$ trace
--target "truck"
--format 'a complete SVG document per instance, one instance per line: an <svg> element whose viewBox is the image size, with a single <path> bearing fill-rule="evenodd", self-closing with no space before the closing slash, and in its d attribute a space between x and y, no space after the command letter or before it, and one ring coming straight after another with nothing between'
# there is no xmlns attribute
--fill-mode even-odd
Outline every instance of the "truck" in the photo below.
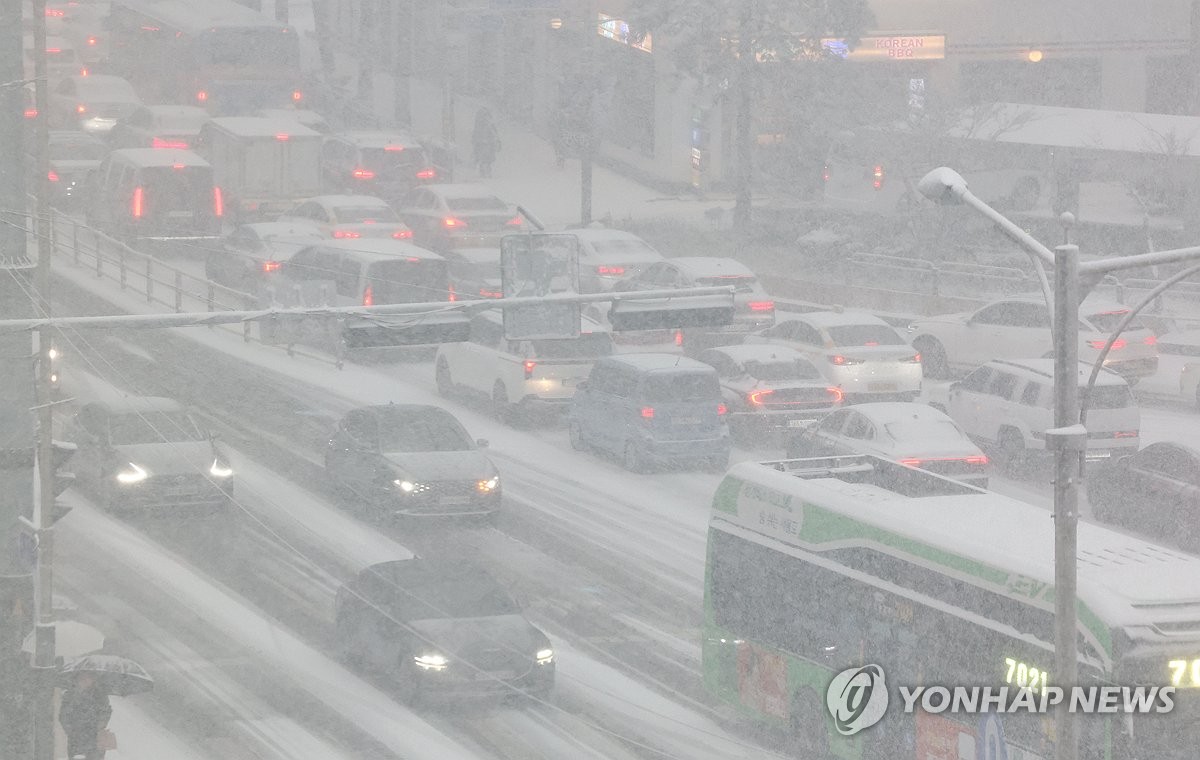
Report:
<svg viewBox="0 0 1200 760"><path fill-rule="evenodd" d="M235 223L246 223L271 219L305 199L320 194L320 164L323 135L295 121L258 117L221 117L212 119L202 127L198 141L198 150L212 165L216 182L224 194L226 208Z"/></svg>

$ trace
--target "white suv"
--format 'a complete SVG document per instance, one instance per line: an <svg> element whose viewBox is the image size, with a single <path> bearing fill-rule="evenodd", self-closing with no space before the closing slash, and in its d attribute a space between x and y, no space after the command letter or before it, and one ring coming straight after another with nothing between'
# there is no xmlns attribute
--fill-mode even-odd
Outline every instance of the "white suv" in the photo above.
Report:
<svg viewBox="0 0 1200 760"><path fill-rule="evenodd" d="M997 463L1011 472L1018 469L1030 452L1045 450L1045 431L1053 427L1053 360L1049 359L992 360L951 385L945 411L970 437L986 449L990 448ZM1140 412L1124 379L1111 371L1102 371L1090 396L1086 425L1088 436L1086 456L1087 461L1114 460L1125 454L1136 452L1140 441ZM1082 361L1078 369L1081 395L1092 368Z"/></svg>
<svg viewBox="0 0 1200 760"><path fill-rule="evenodd" d="M503 318L499 311L486 311L471 318L469 341L444 343L439 347L435 361L435 379L439 393L448 396L460 391L489 397L496 416L506 422L539 409L545 411L565 411L574 395L577 384L587 378L595 361L614 352L611 334L590 319L583 318L579 338L570 339L509 341L504 336Z"/></svg>

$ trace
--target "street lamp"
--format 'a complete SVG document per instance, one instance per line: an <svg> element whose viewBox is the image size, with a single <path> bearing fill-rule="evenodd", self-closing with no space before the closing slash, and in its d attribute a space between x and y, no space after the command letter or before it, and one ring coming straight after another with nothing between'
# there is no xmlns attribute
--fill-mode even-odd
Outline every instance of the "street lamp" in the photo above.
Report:
<svg viewBox="0 0 1200 760"><path fill-rule="evenodd" d="M1053 252L970 192L964 179L952 169L939 166L920 180L918 190L926 197L941 205L965 204L993 222L1031 255L1053 314L1055 428L1045 432L1047 446L1055 451L1054 507L1055 533L1055 679L1066 688L1074 685L1078 677L1076 632L1078 489L1082 451L1087 443L1079 402L1078 363L1078 315L1081 299L1108 272L1200 258L1200 247L1110 258L1079 264L1077 245L1059 245ZM1061 706L1056 715L1055 760L1078 760L1078 727L1073 713ZM1055 295L1051 297L1042 264L1053 263L1055 274Z"/></svg>

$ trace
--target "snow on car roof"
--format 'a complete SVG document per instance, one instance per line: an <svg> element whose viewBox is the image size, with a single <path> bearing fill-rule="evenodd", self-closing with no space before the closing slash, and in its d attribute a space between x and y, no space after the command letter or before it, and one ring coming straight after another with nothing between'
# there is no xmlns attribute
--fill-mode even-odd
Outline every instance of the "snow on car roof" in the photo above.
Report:
<svg viewBox="0 0 1200 760"><path fill-rule="evenodd" d="M308 200L329 207L388 207L387 202L375 196L359 195L342 195L333 194L313 197Z"/></svg>
<svg viewBox="0 0 1200 760"><path fill-rule="evenodd" d="M313 237L320 239L325 239L323 235L315 224L307 221L298 220L296 221L274 222L263 222L244 225L245 228L253 230L260 238L292 236L300 238Z"/></svg>
<svg viewBox="0 0 1200 760"><path fill-rule="evenodd" d="M412 136L406 132L397 130L388 131L380 130L353 130L337 133L334 137L342 137L357 143L364 147L381 148L391 145L412 146L420 145Z"/></svg>
<svg viewBox="0 0 1200 760"><path fill-rule="evenodd" d="M215 126L242 137L275 137L279 135L286 135L290 137L321 137L319 133L293 119L246 116L212 118L211 123Z"/></svg>
<svg viewBox="0 0 1200 760"><path fill-rule="evenodd" d="M670 263L689 273L692 277L719 277L723 276L736 277L755 277L754 273L742 263L734 259L722 257L680 257L669 259Z"/></svg>
<svg viewBox="0 0 1200 760"><path fill-rule="evenodd" d="M115 158L124 157L134 163L144 167L209 167L208 163L196 153L188 150L169 148L164 149L146 148L129 148L112 151L111 155Z"/></svg>
<svg viewBox="0 0 1200 760"><path fill-rule="evenodd" d="M892 327L887 322L869 312L853 310L848 310L843 312L827 311L810 312L799 315L793 319L802 320L816 326L825 327L856 325L870 325Z"/></svg>
<svg viewBox="0 0 1200 760"><path fill-rule="evenodd" d="M713 368L708 365L681 355L662 353L632 353L606 357L605 361L612 361L622 363L640 370L651 371L674 369L692 371L714 372Z"/></svg>
<svg viewBox="0 0 1200 760"><path fill-rule="evenodd" d="M329 240L319 245L324 248L347 251L355 254L379 259L409 257L430 260L441 260L443 257L436 253L404 241L388 238L362 238L354 239Z"/></svg>
<svg viewBox="0 0 1200 760"><path fill-rule="evenodd" d="M642 238L630 232L622 230L607 228L588 228L570 229L563 232L577 236L579 239L591 241L596 240L635 240L641 242L645 242Z"/></svg>
<svg viewBox="0 0 1200 760"><path fill-rule="evenodd" d="M1012 368L1025 369L1052 378L1054 374L1055 362L1054 358L1031 358L1027 359L1000 359L994 360L988 364ZM1127 385L1127 381L1122 377L1109 369L1104 369L1097 375L1096 385L1114 386ZM1079 361L1078 374L1081 386L1085 384L1090 376L1093 365L1087 362Z"/></svg>
<svg viewBox="0 0 1200 760"><path fill-rule="evenodd" d="M710 350L723 353L739 363L744 363L750 361L765 363L773 361L801 361L808 362L807 358L799 352L787 346L768 344L742 344L719 347Z"/></svg>
<svg viewBox="0 0 1200 760"><path fill-rule="evenodd" d="M950 420L945 414L923 403L911 402L873 402L869 403L854 404L852 408L866 417L879 426L915 419L922 420Z"/></svg>

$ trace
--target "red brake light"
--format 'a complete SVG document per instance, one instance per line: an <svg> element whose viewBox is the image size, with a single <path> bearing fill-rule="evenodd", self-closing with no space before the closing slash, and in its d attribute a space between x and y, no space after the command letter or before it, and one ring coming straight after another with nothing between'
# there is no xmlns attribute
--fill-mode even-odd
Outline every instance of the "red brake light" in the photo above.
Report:
<svg viewBox="0 0 1200 760"><path fill-rule="evenodd" d="M674 344L677 346L683 346L683 334L681 330L676 330L674 337Z"/></svg>
<svg viewBox="0 0 1200 760"><path fill-rule="evenodd" d="M132 200L132 214L134 218L141 218L144 210L143 202L144 198L144 192L142 187L140 186L134 188Z"/></svg>
<svg viewBox="0 0 1200 760"><path fill-rule="evenodd" d="M865 360L849 358L843 355L834 355L828 357L829 361L834 365L841 366L855 365L864 363Z"/></svg>
<svg viewBox="0 0 1200 760"><path fill-rule="evenodd" d="M281 266L280 262L272 260L267 260L262 262L261 269L263 273L272 273L280 270Z"/></svg>
<svg viewBox="0 0 1200 760"><path fill-rule="evenodd" d="M921 363L921 353L917 353L905 360L906 362L911 363Z"/></svg>
<svg viewBox="0 0 1200 760"><path fill-rule="evenodd" d="M718 403L717 408L717 412L718 416L723 416L727 414L728 410L726 404L722 403Z"/></svg>
<svg viewBox="0 0 1200 760"><path fill-rule="evenodd" d="M750 403L757 406L765 403L763 399L767 396L773 394L773 390L762 390L758 391L752 392L747 396Z"/></svg>
<svg viewBox="0 0 1200 760"><path fill-rule="evenodd" d="M828 182L831 176L829 164L824 164L822 172L822 179L824 182Z"/></svg>
<svg viewBox="0 0 1200 760"><path fill-rule="evenodd" d="M752 312L763 312L774 311L775 305L773 301L759 301L757 302L751 302L748 304L749 308Z"/></svg>
<svg viewBox="0 0 1200 760"><path fill-rule="evenodd" d="M286 133L279 133L274 136L276 140L282 142L290 140L290 135Z"/></svg>
<svg viewBox="0 0 1200 760"><path fill-rule="evenodd" d="M207 91L201 90L196 93L196 100L201 103L203 103L207 101L209 97Z"/></svg>
<svg viewBox="0 0 1200 760"><path fill-rule="evenodd" d="M466 222L454 217L445 217L442 221L443 226L448 229L463 227L467 226Z"/></svg>
<svg viewBox="0 0 1200 760"><path fill-rule="evenodd" d="M532 379L533 371L536 366L536 362L532 360L527 360L523 362L524 375L525 379Z"/></svg>
<svg viewBox="0 0 1200 760"><path fill-rule="evenodd" d="M625 268L620 266L606 265L598 265L595 272L599 275L624 275L625 271Z"/></svg>
<svg viewBox="0 0 1200 760"><path fill-rule="evenodd" d="M1157 337L1154 335L1149 335L1143 339L1144 344L1150 346L1155 346L1157 343Z"/></svg>
<svg viewBox="0 0 1200 760"><path fill-rule="evenodd" d="M31 107L24 110L24 117L27 119L33 119L37 117L38 113L36 108Z"/></svg>
<svg viewBox="0 0 1200 760"><path fill-rule="evenodd" d="M873 180L872 184L874 189L879 190L883 186L884 172L882 165L875 165L873 171Z"/></svg>
<svg viewBox="0 0 1200 760"><path fill-rule="evenodd" d="M76 109L77 114L83 114L87 112L87 107L83 104L77 104Z"/></svg>
<svg viewBox="0 0 1200 760"><path fill-rule="evenodd" d="M58 182L60 178L55 171L49 169L47 176L48 181L53 182Z"/></svg>
<svg viewBox="0 0 1200 760"><path fill-rule="evenodd" d="M215 217L223 217L224 211L223 193L220 187L214 185L213 190L213 212Z"/></svg>
<svg viewBox="0 0 1200 760"><path fill-rule="evenodd" d="M982 465L986 465L989 461L987 456L983 455L981 456L970 456L966 457L965 461L969 464Z"/></svg>
<svg viewBox="0 0 1200 760"><path fill-rule="evenodd" d="M45 16L53 18L61 18L65 17L65 10L60 9L45 8Z"/></svg>
<svg viewBox="0 0 1200 760"><path fill-rule="evenodd" d="M1102 350L1108 341L1105 340L1089 340L1088 345L1092 348L1098 350ZM1119 350L1125 347L1128 344L1124 338L1118 338L1113 343L1110 350Z"/></svg>
<svg viewBox="0 0 1200 760"><path fill-rule="evenodd" d="M522 219L520 215L517 215L510 219L506 222L506 226L515 227L520 227L522 223Z"/></svg>
<svg viewBox="0 0 1200 760"><path fill-rule="evenodd" d="M900 463L911 467L920 467L923 461L919 458L904 458L899 460Z"/></svg>
<svg viewBox="0 0 1200 760"><path fill-rule="evenodd" d="M457 293L455 288L452 284L448 286L448 302L457 302L458 298Z"/></svg>
<svg viewBox="0 0 1200 760"><path fill-rule="evenodd" d="M437 176L435 168L425 168L416 172L416 178L424 180L433 179Z"/></svg>
<svg viewBox="0 0 1200 760"><path fill-rule="evenodd" d="M97 37L93 36L88 36L86 42L87 46L96 46L98 41Z"/></svg>
<svg viewBox="0 0 1200 760"><path fill-rule="evenodd" d="M412 230L408 229L403 229L401 230L397 230L393 232L391 237L394 239L410 239L414 236Z"/></svg>
<svg viewBox="0 0 1200 760"><path fill-rule="evenodd" d="M361 237L359 232L351 230L336 229L332 231L332 236L336 239L357 239Z"/></svg>
<svg viewBox="0 0 1200 760"><path fill-rule="evenodd" d="M373 289L369 284L363 291L362 306L374 306Z"/></svg>
<svg viewBox="0 0 1200 760"><path fill-rule="evenodd" d="M352 175L355 179L366 180L372 179L375 177L375 173L369 169L361 168L356 168L352 173Z"/></svg>
<svg viewBox="0 0 1200 760"><path fill-rule="evenodd" d="M1134 438L1138 437L1138 431L1134 430L1135 431L1118 431L1114 432L1113 437L1116 438Z"/></svg>
<svg viewBox="0 0 1200 760"><path fill-rule="evenodd" d="M294 90L292 93L292 98L293 102L299 102L303 99L303 95L302 91L298 90Z"/></svg>
<svg viewBox="0 0 1200 760"><path fill-rule="evenodd" d="M384 147L385 152L401 152L405 150L405 145L400 145L391 144Z"/></svg>
<svg viewBox="0 0 1200 760"><path fill-rule="evenodd" d="M844 393L840 387L827 387L826 389L834 398L834 403L839 404L843 402L844 398Z"/></svg>
<svg viewBox="0 0 1200 760"><path fill-rule="evenodd" d="M61 48L46 48L45 52L48 54L59 54L62 52Z"/></svg>
<svg viewBox="0 0 1200 760"><path fill-rule="evenodd" d="M188 149L189 145L186 141L157 137L153 137L151 148L162 149Z"/></svg>
<svg viewBox="0 0 1200 760"><path fill-rule="evenodd" d="M653 419L654 417L655 411L653 407L643 407L640 411L641 417L644 419Z"/></svg>
<svg viewBox="0 0 1200 760"><path fill-rule="evenodd" d="M479 288L479 296L486 298L503 298L503 292L484 287Z"/></svg>

